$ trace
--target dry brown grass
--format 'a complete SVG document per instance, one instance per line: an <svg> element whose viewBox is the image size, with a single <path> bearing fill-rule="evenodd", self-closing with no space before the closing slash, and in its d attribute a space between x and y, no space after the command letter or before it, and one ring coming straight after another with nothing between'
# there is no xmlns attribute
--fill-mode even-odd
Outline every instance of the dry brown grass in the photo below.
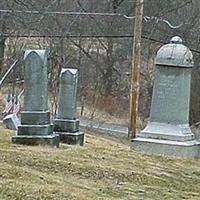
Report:
<svg viewBox="0 0 200 200"><path fill-rule="evenodd" d="M84 112L84 117L86 117L90 119L91 119L93 115L93 120L97 121L101 123L105 123L103 122L109 123L123 125L127 125L128 123L128 118L122 118L114 116L104 111L102 111L96 108L94 109L90 108L92 107L86 106L85 105ZM82 108L78 107L77 110L79 117L80 115L80 109Z"/></svg>
<svg viewBox="0 0 200 200"><path fill-rule="evenodd" d="M10 139L14 132L0 128L0 199L7 200L31 200L35 199L42 200L46 199L63 200L68 199L73 200L94 200L99 199L106 200L119 199L117 200L150 199L158 200L165 199L199 199L200 195L200 160L184 160L172 158L156 156L148 156L130 149L125 140L123 144L117 139L114 139L89 132L87 132L85 147L75 146L70 146L62 144L59 148L55 148L36 146L26 146L14 145L10 143Z"/></svg>

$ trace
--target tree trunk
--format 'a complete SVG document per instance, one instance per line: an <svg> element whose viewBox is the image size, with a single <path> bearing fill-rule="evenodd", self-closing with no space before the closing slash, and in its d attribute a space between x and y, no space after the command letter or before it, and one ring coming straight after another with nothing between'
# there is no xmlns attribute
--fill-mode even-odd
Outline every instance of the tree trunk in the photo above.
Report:
<svg viewBox="0 0 200 200"><path fill-rule="evenodd" d="M1 34L0 37L0 77L2 74L3 63L4 57L5 43L5 39L6 41L5 36L4 38Z"/></svg>
<svg viewBox="0 0 200 200"><path fill-rule="evenodd" d="M114 63L113 54L113 50L114 42L112 38L108 38L107 41L107 48L106 63L105 61L106 67L106 72L105 72L103 80L105 85L105 91L104 95L106 96L110 96L112 94L113 80L113 71ZM118 0L113 0L112 2L111 9L113 13L117 13L118 4ZM113 34L114 30L113 23L113 18L109 24L109 34Z"/></svg>
<svg viewBox="0 0 200 200"><path fill-rule="evenodd" d="M111 95L112 91L113 81L113 67L114 63L113 58L113 40L110 38L108 38L108 44L107 42L108 47L106 59L105 65L106 63L106 71L104 75L104 79L102 80L104 80L105 88L105 96L107 96Z"/></svg>

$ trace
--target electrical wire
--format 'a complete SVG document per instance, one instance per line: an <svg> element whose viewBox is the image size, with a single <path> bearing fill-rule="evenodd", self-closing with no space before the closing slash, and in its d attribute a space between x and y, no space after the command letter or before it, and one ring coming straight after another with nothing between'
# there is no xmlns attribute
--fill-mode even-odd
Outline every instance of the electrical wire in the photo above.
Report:
<svg viewBox="0 0 200 200"><path fill-rule="evenodd" d="M16 13L36 14L45 15L82 15L91 16L89 15L96 16L101 16L122 17L128 20L134 19L136 17L134 16L128 16L124 14L118 13L101 13L95 12L97 13L87 12L77 12L55 11L46 11L28 10L4 10L0 9L0 12L3 13L11 13L9 14ZM178 25L172 25L168 20L160 18L153 16L144 16L143 18L145 22L155 21L158 22L162 22L166 24L172 29L177 29L181 27L182 27L183 23L182 23Z"/></svg>

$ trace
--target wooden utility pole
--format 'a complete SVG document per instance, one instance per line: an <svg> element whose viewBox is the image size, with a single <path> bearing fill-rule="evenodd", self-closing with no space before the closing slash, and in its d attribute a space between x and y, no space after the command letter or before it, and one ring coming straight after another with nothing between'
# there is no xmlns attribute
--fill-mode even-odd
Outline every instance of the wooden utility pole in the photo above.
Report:
<svg viewBox="0 0 200 200"><path fill-rule="evenodd" d="M139 75L141 60L141 36L142 30L143 10L143 0L136 0L135 9L135 17L134 28L133 47L133 56L132 61L131 80L130 100L130 121L128 135L129 138L135 138L136 136L137 122L138 111L139 91Z"/></svg>

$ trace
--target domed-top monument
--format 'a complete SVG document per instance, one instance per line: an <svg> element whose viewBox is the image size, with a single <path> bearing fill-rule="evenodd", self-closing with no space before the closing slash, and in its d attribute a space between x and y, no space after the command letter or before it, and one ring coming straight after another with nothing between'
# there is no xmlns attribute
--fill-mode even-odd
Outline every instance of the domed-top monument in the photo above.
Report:
<svg viewBox="0 0 200 200"><path fill-rule="evenodd" d="M193 56L190 50L182 44L182 38L176 36L171 39L170 43L165 45L158 50L155 60L156 69L155 70L155 76L151 109L149 122L144 130L140 132L132 142L132 148L140 150L150 153L172 155L182 157L198 157L199 148L199 142L195 138L189 126L189 115L190 93L191 72L193 65Z"/></svg>

